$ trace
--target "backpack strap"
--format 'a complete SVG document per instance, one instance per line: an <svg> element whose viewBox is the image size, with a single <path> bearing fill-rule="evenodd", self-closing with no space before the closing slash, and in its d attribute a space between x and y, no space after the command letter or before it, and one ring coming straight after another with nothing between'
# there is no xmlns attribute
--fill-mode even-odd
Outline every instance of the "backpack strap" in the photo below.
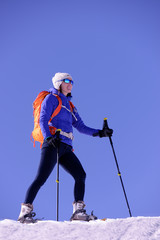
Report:
<svg viewBox="0 0 160 240"><path fill-rule="evenodd" d="M53 93L54 97L55 95L58 100L58 102L59 102L57 107L54 111L49 121L49 124L55 116L58 115L58 114L60 111L62 107L62 101L60 97L58 96L60 95L54 94ZM73 113L73 110L75 107L71 101L69 101L70 107L71 112Z"/></svg>
<svg viewBox="0 0 160 240"><path fill-rule="evenodd" d="M54 111L49 121L49 124L55 116L58 115L59 111L60 112L62 104L62 101L60 97L59 96L59 95L54 94L53 93L54 97L55 95L58 100L58 102L59 102L57 107Z"/></svg>
<svg viewBox="0 0 160 240"><path fill-rule="evenodd" d="M71 111L73 114L73 111L75 107L71 101L69 101Z"/></svg>

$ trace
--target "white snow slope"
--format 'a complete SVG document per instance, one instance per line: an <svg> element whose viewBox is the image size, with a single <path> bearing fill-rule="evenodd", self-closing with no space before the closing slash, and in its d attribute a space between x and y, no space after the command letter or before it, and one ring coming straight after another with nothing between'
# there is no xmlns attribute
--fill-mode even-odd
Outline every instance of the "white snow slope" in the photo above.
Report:
<svg viewBox="0 0 160 240"><path fill-rule="evenodd" d="M77 221L71 222L42 221L35 224L22 224L18 222L11 220L7 219L0 221L0 240L31 240L29 239L38 240L160 240L160 217L131 217L133 218L119 219L108 219L105 221L99 220L87 222L81 222Z"/></svg>

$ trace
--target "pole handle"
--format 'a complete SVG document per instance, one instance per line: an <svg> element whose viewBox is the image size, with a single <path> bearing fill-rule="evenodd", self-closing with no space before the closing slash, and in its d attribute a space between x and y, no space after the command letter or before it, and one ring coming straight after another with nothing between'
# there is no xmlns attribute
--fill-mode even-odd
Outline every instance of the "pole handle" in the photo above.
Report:
<svg viewBox="0 0 160 240"><path fill-rule="evenodd" d="M107 118L104 118L103 127L103 129L108 128L109 128Z"/></svg>
<svg viewBox="0 0 160 240"><path fill-rule="evenodd" d="M60 134L61 130L62 129L56 129L56 133L55 134L57 139L59 139Z"/></svg>

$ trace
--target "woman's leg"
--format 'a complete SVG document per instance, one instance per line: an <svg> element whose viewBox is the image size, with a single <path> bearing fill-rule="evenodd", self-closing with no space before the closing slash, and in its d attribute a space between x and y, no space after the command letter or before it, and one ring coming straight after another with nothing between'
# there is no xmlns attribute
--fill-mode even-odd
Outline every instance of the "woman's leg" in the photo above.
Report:
<svg viewBox="0 0 160 240"><path fill-rule="evenodd" d="M38 192L41 187L46 181L51 173L56 163L57 157L57 150L53 147L48 145L47 141L46 143L43 144L41 151L41 158L39 167L36 178L35 179L29 188L26 194L25 202L23 203L28 203L32 204Z"/></svg>
<svg viewBox="0 0 160 240"><path fill-rule="evenodd" d="M68 150L66 150L65 154L60 157L60 163L63 168L69 173L72 175L75 181L74 192L74 197L76 202L79 201L83 201L84 197L85 189L85 184L86 174L79 160L76 156L71 150L71 148L68 148Z"/></svg>

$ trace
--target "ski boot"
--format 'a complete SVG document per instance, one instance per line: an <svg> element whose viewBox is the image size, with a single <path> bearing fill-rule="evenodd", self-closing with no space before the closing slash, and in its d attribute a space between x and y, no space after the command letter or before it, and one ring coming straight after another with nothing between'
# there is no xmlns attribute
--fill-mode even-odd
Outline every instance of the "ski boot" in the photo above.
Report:
<svg viewBox="0 0 160 240"><path fill-rule="evenodd" d="M21 223L29 223L27 224L32 223L36 223L37 221L37 219L34 219L32 218L36 215L35 212L31 212L33 211L33 205L28 203L29 204L26 204L22 203L21 206L21 210L20 214L18 218L18 221Z"/></svg>
<svg viewBox="0 0 160 240"><path fill-rule="evenodd" d="M85 208L84 210L85 205L83 201L77 201L79 202L74 202L73 205L73 213L70 219L70 221L74 220L85 221L95 220L98 218L92 214L94 213L92 211L91 215L89 215L87 214Z"/></svg>

